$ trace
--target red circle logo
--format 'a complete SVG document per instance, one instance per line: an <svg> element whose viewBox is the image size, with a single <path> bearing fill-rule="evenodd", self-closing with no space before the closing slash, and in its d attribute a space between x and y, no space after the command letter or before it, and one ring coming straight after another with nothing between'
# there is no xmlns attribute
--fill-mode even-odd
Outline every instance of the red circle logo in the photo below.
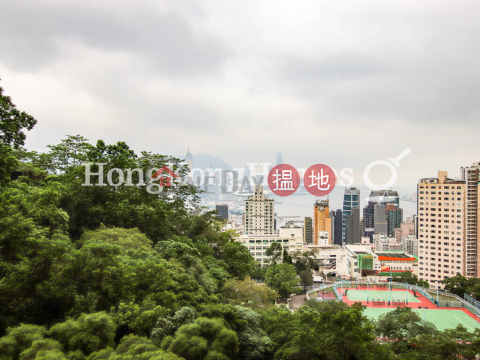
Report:
<svg viewBox="0 0 480 360"><path fill-rule="evenodd" d="M307 169L304 175L304 185L307 191L313 195L320 197L325 196L331 192L334 188L336 183L336 177L334 172L329 166L322 164L315 164Z"/></svg>
<svg viewBox="0 0 480 360"><path fill-rule="evenodd" d="M300 182L300 177L298 172L293 166L286 164L281 164L276 166L270 171L267 179L270 190L275 194L281 196L287 196L292 194L298 189Z"/></svg>

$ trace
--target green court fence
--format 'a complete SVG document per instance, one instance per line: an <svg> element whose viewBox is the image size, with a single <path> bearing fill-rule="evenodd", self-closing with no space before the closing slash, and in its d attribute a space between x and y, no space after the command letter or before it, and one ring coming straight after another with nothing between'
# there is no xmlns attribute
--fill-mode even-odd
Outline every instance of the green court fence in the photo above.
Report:
<svg viewBox="0 0 480 360"><path fill-rule="evenodd" d="M470 307L469 310L478 316L480 313L480 302L472 297L466 294L464 294L464 300L469 307Z"/></svg>

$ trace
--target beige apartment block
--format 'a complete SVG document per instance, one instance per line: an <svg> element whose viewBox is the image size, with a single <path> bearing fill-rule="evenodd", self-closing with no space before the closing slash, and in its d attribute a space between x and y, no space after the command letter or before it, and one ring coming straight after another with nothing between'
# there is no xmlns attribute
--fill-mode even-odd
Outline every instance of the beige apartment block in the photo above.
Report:
<svg viewBox="0 0 480 360"><path fill-rule="evenodd" d="M264 195L263 186L256 185L254 194L245 201L245 218L244 235L273 235L275 230L274 227L274 200Z"/></svg>
<svg viewBox="0 0 480 360"><path fill-rule="evenodd" d="M465 275L465 256L466 252L465 233L465 199L466 187L465 182L448 179L446 171L438 171L438 178L425 178L420 180L417 186L418 201L417 206L418 242L418 253L419 261L418 274L419 278L428 281L432 287L442 286L441 281L457 274Z"/></svg>

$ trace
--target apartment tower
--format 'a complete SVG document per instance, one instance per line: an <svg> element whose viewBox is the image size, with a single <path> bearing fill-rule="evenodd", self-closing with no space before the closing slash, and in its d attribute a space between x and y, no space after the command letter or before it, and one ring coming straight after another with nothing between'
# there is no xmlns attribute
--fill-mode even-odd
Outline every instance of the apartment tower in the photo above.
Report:
<svg viewBox="0 0 480 360"><path fill-rule="evenodd" d="M466 253L466 267L465 271L467 277L480 277L480 230L478 222L478 218L480 211L480 193L478 189L480 178L479 174L480 170L480 163L478 162L469 167L461 167L461 173L462 179L465 183L466 187L465 212L465 231Z"/></svg>
<svg viewBox="0 0 480 360"><path fill-rule="evenodd" d="M458 274L465 276L465 197L466 186L465 182L448 179L446 171L438 171L438 178L425 178L420 180L417 186L417 226L419 266L419 278L428 281L432 287L441 286L441 281L448 277L452 277Z"/></svg>
<svg viewBox="0 0 480 360"><path fill-rule="evenodd" d="M314 205L313 231L313 240L315 245L319 245L319 238L321 238L322 245L332 245L332 223L331 219L329 215L329 200L317 200Z"/></svg>
<svg viewBox="0 0 480 360"><path fill-rule="evenodd" d="M248 197L248 198L245 202L245 235L273 235L275 230L274 227L274 200L264 195L263 186L257 185L255 187L255 191L253 195Z"/></svg>

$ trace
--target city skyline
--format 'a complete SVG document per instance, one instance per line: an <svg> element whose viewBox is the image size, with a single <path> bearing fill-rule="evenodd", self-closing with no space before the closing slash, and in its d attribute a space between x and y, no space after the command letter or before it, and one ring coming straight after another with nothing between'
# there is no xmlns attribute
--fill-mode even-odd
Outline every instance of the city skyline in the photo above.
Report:
<svg viewBox="0 0 480 360"><path fill-rule="evenodd" d="M480 110L475 94L480 93L479 44L473 40L480 30L475 14L480 10L480 4L475 1L425 3L421 6L415 1L378 3L374 8L358 2L294 3L278 2L272 14L269 7L247 2L227 5L219 2L118 2L113 6L75 0L61 5L52 2L1 2L0 9L4 19L0 24L1 38L0 74L5 91L14 98L18 107L35 115L39 122L27 139L26 148L42 152L48 144L56 144L67 135L81 134L93 142L102 139L109 143L124 141L134 149L166 154L185 154L185 150L221 156L235 167L248 162L274 162L276 152L282 152L285 163L304 168L316 163L324 163L334 168L353 168L358 175L372 161L394 157L405 148L413 149L399 169L398 186L414 186L418 178L444 170L457 175L459 157L469 164L478 161L480 146L476 140L480 125L477 120ZM448 143L449 147L429 151L435 143ZM313 153L309 150L318 146L321 133L322 152ZM19 29L20 22L29 24Z"/></svg>

